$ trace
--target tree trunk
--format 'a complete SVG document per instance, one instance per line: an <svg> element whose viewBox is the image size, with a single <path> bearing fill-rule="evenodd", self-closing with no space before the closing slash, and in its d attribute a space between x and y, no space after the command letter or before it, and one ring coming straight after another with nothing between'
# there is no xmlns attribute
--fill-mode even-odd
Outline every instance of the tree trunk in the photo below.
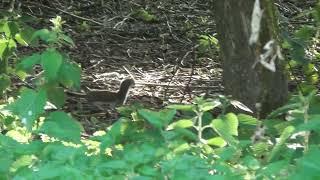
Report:
<svg viewBox="0 0 320 180"><path fill-rule="evenodd" d="M226 94L232 95L233 99L238 100L248 106L255 114L263 118L269 113L286 102L287 98L287 82L282 60L276 56L277 49L279 48L278 44L278 23L275 14L275 8L272 0L261 0L260 6L263 11L258 41L250 45L249 40L251 33L251 23L253 8L256 0L214 0L214 10L217 28L218 37L220 44L223 72L223 82ZM261 59L261 54L265 53L264 47L271 39L275 42L272 47L274 51L273 55L277 57L275 64L276 71L272 72L264 66L257 60ZM271 61L271 57L267 60Z"/></svg>

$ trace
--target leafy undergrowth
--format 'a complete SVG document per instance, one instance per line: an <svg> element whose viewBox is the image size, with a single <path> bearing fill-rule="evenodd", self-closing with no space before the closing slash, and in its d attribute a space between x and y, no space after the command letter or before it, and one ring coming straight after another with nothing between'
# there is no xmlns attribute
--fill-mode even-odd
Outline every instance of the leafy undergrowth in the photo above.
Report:
<svg viewBox="0 0 320 180"><path fill-rule="evenodd" d="M70 37L66 36L61 29L63 22L60 17L51 20L54 26L50 29L35 30L25 24L21 17L14 14L5 14L0 23L1 37L0 41L1 73L0 90L2 98L12 94L8 100L0 103L0 179L164 179L320 179L320 151L319 147L320 123L320 98L312 88L291 98L288 104L274 111L265 119L257 119L249 115L226 112L230 105L246 111L251 111L240 103L221 95L211 99L196 98L192 104L180 104L170 105L159 111L132 106L118 108L121 118L108 128L97 131L90 137L81 136L84 129L77 120L61 110L65 101L64 89L59 86L76 89L80 87L80 68L69 59L64 47L74 45ZM34 70L40 68L43 72L33 79L31 88L23 87L15 94L11 84L13 76L25 81ZM315 29L301 29L295 39L287 39L286 48L293 51L297 48L296 42L306 41ZM42 50L25 57L15 59L17 45L36 47ZM46 111L48 101L56 107L55 111ZM307 49L306 45L298 48ZM215 116L213 112L221 112ZM293 59L298 58L293 54ZM7 62L14 59L13 63ZM310 80L311 85L315 82Z"/></svg>
<svg viewBox="0 0 320 180"><path fill-rule="evenodd" d="M261 121L248 115L229 113L223 113L213 118L210 111L216 108L222 108L222 110L230 104L239 104L220 96L214 99L207 99L197 98L192 105L171 105L160 111L154 111L146 109L137 109L133 106L120 108L121 118L106 130L97 131L91 138L81 138L81 125L64 112L51 112L29 131L14 116L3 113L1 119L2 127L10 130L0 136L0 169L1 179L211 179L215 178L220 179L318 179L320 168L319 130L320 125L319 98L312 94L307 97L300 96L292 99L291 103L279 109L270 115L269 119ZM280 120L275 117L287 112L291 112L287 117L287 121ZM17 101L17 106L12 108L13 112L20 108ZM21 96L20 101L25 97Z"/></svg>

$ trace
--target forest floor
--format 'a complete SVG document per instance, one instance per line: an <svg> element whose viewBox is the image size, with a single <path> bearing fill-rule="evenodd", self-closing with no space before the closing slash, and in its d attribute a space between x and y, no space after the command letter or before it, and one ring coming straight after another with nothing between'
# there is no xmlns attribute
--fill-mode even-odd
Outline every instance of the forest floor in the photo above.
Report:
<svg viewBox="0 0 320 180"><path fill-rule="evenodd" d="M208 40L215 36L215 27L211 1L167 0L159 1L129 0L91 1L85 0L71 1L53 0L47 1L43 0L39 1L26 0L22 2L21 7L23 12L42 20L35 25L41 28L51 26L49 19L60 15L65 22L63 29L75 42L76 48L66 49L71 58L82 66L82 90L86 87L116 91L122 79L134 77L136 85L130 93L129 103L139 101L145 105L159 108L169 103L190 103L194 97L206 94L209 97L215 93L222 93L223 89L221 81L221 67L218 50L214 43L214 39ZM282 22L290 25L299 23L299 18L291 19L304 10L314 5L316 1L310 0L303 3L296 1L280 1L276 4L281 13L280 18ZM90 112L83 114L83 109L79 110L76 97L67 102L68 111L80 113L79 117L86 127L94 130L97 125L91 118L96 116ZM111 117L97 116L98 119L116 119L112 114Z"/></svg>

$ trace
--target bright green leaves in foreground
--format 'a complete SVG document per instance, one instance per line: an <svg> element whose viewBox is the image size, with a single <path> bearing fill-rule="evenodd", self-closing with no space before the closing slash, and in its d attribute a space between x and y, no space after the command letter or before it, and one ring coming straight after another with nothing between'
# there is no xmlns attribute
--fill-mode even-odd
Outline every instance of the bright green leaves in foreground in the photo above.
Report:
<svg viewBox="0 0 320 180"><path fill-rule="evenodd" d="M44 70L45 76L49 81L51 81L57 79L59 70L61 66L63 59L61 54L54 49L47 49L46 51L41 54L41 65Z"/></svg>
<svg viewBox="0 0 320 180"><path fill-rule="evenodd" d="M211 124L213 129L220 135L220 137L224 139L228 144L233 145L235 146L237 143L236 139L233 138L233 136L238 136L238 126L239 124L238 119L236 115L232 113L228 113L220 118L216 119L213 120Z"/></svg>
<svg viewBox="0 0 320 180"><path fill-rule="evenodd" d="M63 62L59 70L59 74L58 79L60 83L69 88L74 88L79 89L80 87L80 80L81 68L76 64L72 62L68 61L63 61Z"/></svg>
<svg viewBox="0 0 320 180"><path fill-rule="evenodd" d="M11 82L10 77L5 74L0 74L0 95L1 97L3 93L11 84Z"/></svg>
<svg viewBox="0 0 320 180"><path fill-rule="evenodd" d="M49 135L50 137L54 137L60 139L60 140L69 141L77 143L80 141L80 133L82 129L81 125L76 121L70 117L70 116L63 112L53 112L45 119L39 130L39 132Z"/></svg>
<svg viewBox="0 0 320 180"><path fill-rule="evenodd" d="M42 90L38 92L28 89L26 89L22 91L21 96L20 98L11 104L9 104L7 108L12 112L17 115L23 124L24 124L30 131L36 119L44 112L44 108L46 101L46 92Z"/></svg>
<svg viewBox="0 0 320 180"><path fill-rule="evenodd" d="M58 82L63 84L68 87L73 87L77 88L80 87L80 75L81 71L79 66L78 66L73 63L69 62L69 59L61 54L55 49L48 49L40 54L37 53L22 59L20 63L17 66L17 73L20 77L20 78L24 79L26 73L30 72L32 70L33 66L37 64L41 64L41 65L44 70L44 74L43 78L45 78L47 83L56 83Z"/></svg>
<svg viewBox="0 0 320 180"><path fill-rule="evenodd" d="M161 129L167 126L173 119L176 113L176 110L172 109L166 109L159 112L151 111L152 110L140 109L142 110L138 110L138 114L140 115L155 127L159 129Z"/></svg>

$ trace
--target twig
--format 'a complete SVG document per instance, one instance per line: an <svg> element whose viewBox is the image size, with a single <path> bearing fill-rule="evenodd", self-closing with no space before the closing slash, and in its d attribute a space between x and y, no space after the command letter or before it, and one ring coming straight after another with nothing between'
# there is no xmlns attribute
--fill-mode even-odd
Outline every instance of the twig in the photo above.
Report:
<svg viewBox="0 0 320 180"><path fill-rule="evenodd" d="M95 20L79 16L66 11L59 8L52 8L48 6L41 4L32 2L28 2L29 4L33 4L34 5L43 7L54 11L55 10L57 10L64 13L79 19L91 22L98 25L103 26L104 26L104 24L100 22L95 21Z"/></svg>

